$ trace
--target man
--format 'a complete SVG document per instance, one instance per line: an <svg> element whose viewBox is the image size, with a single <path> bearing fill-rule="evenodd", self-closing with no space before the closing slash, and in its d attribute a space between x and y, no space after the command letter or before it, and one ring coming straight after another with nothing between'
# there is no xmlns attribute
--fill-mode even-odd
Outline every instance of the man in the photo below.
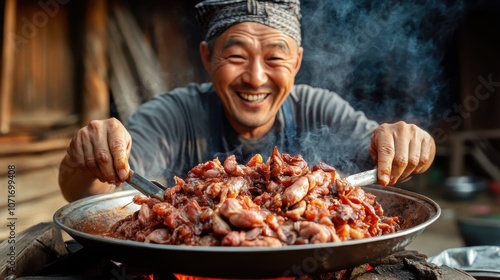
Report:
<svg viewBox="0 0 500 280"><path fill-rule="evenodd" d="M293 154L305 153L307 157L321 160L335 167L355 165L359 171L377 165L379 184L390 185L428 169L435 155L435 143L428 133L414 125L403 122L379 125L353 109L349 104L333 92L304 85L293 85L301 64L303 52L301 45L299 0L236 0L232 1L212 0L197 4L197 17L205 32L205 39L200 45L200 53L204 67L211 77L212 83L189 85L159 96L141 106L130 118L126 128L116 119L93 121L78 131L69 146L68 151L60 166L60 184L63 195L69 202L89 195L109 192L126 181L130 168L151 178L161 177L167 180L175 175L185 177L187 171L198 164L214 158L235 154L241 164L255 153L269 154L276 145L281 152ZM343 157L343 162L331 162L328 156L341 152L336 143L342 143L350 152Z"/></svg>

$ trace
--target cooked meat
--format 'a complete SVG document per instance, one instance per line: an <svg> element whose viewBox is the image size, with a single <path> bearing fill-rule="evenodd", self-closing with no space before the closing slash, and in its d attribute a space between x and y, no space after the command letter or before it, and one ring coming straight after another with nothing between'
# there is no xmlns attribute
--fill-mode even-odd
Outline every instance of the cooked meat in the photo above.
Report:
<svg viewBox="0 0 500 280"><path fill-rule="evenodd" d="M310 168L302 157L281 153L276 149L265 163L258 153L245 165L237 163L234 155L227 157L223 164L217 159L200 164L189 171L186 178L174 177L176 185L166 190L164 195L165 201L136 195L132 201L142 206L138 211L114 224L105 235L116 238L165 244L177 244L211 246L278 246L342 241L377 236L399 230L399 221L397 217L383 217L383 210L373 194L365 193L360 187L347 185L344 181L337 179L335 168L322 162ZM332 184L336 184L336 193L331 192Z"/></svg>

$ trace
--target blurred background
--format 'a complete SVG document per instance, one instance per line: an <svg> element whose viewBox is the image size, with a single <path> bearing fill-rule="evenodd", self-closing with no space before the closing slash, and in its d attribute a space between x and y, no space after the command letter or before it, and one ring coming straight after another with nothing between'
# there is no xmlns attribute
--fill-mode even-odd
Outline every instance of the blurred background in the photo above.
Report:
<svg viewBox="0 0 500 280"><path fill-rule="evenodd" d="M500 120L500 3L496 1L375 1L323 1L303 0L302 7L304 62L296 81L336 91L369 116L380 122L403 120L419 124L433 135L438 146L436 160L429 171L398 186L426 195L439 203L443 211L442 216L409 246L430 256L448 248L480 244L499 244L500 240ZM50 221L55 211L67 203L60 194L57 181L58 165L73 134L92 119L115 117L125 123L128 116L140 105L156 95L187 83L209 81L200 63L198 52L201 33L194 17L194 5L200 1L52 0L3 0L0 6L1 71L0 84L0 197L7 197L8 165L15 165L17 230L21 231L41 222ZM484 226L498 230L485 241L464 239L458 225L462 215L487 217L487 222L474 220L476 230ZM0 223L7 223L8 204L5 198L0 203ZM0 226L0 241L8 237L8 228Z"/></svg>

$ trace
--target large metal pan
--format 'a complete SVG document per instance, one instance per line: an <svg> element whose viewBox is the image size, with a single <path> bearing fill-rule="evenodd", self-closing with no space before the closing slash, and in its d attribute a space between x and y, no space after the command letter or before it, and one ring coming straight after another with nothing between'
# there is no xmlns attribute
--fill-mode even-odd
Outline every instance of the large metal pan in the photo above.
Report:
<svg viewBox="0 0 500 280"><path fill-rule="evenodd" d="M339 270L363 264L404 249L409 244L429 225L439 217L441 212L440 207L432 200L419 194L396 188L370 186L363 189L376 195L378 201L385 210L386 216L398 216L402 223L402 228L399 232L377 237L333 243L288 246L280 248L254 247L228 247L188 246L154 244L106 238L99 235L116 221L137 210L138 206L130 202L137 191L128 191L85 198L62 207L54 215L54 222L82 245L98 252L104 257L139 268L149 273L177 273L195 276L230 278L263 278L310 274Z"/></svg>

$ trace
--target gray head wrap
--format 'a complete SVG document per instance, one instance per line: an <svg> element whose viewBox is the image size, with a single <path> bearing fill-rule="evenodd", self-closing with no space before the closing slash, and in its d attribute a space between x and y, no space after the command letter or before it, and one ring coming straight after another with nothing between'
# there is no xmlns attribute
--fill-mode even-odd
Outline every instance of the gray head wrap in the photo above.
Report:
<svg viewBox="0 0 500 280"><path fill-rule="evenodd" d="M296 40L299 45L301 44L300 8L300 4L299 0L209 0L198 3L195 7L196 9L196 17L203 30L205 40L207 41L218 36L231 26L238 23L250 21L260 23L278 30L291 37Z"/></svg>

